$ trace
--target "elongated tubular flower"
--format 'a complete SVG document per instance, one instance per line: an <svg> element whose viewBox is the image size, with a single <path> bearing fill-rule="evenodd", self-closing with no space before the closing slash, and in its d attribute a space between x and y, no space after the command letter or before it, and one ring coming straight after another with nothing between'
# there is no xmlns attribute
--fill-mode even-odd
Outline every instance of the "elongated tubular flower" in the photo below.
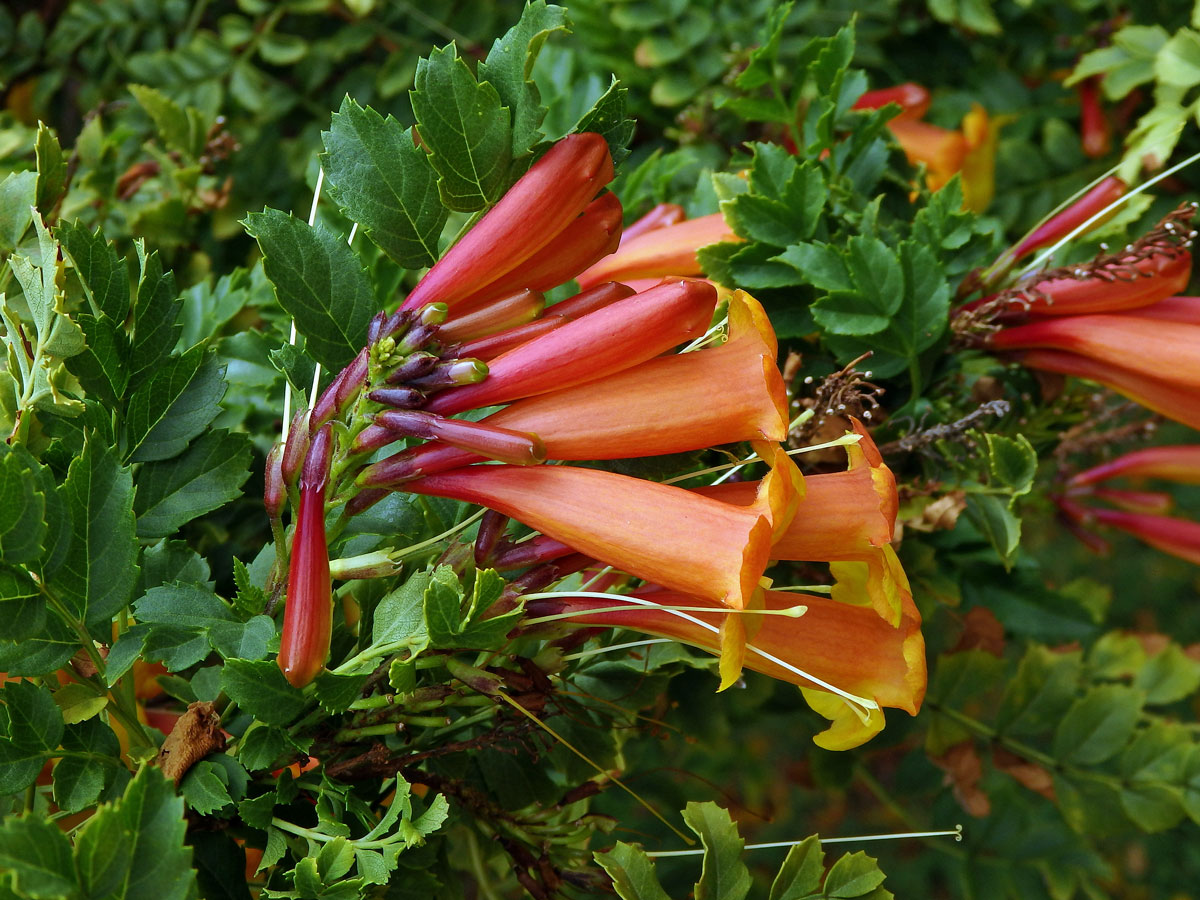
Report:
<svg viewBox="0 0 1200 900"><path fill-rule="evenodd" d="M1200 391L1189 385L1181 385L1170 380L1150 376L1137 369L1119 367L1079 354L1059 350L1035 349L1014 354L1012 359L1028 367L1082 378L1102 384L1157 413L1193 428L1200 429ZM1136 358L1130 358L1132 364L1140 361Z"/></svg>
<svg viewBox="0 0 1200 900"><path fill-rule="evenodd" d="M1104 178L1082 196L1063 210L1039 225L1004 255L1014 261L1023 258L1033 251L1055 243L1123 196L1128 188L1122 180L1112 175ZM1095 225L1102 224L1099 219Z"/></svg>
<svg viewBox="0 0 1200 900"><path fill-rule="evenodd" d="M1025 312L1046 316L1059 316L1119 312L1147 307L1170 297L1187 286L1190 279L1192 262L1190 253L1180 250L1155 254L1126 264L1093 265L1055 270L1031 285L1016 287L971 305L1007 298L1012 312Z"/></svg>
<svg viewBox="0 0 1200 900"><path fill-rule="evenodd" d="M796 479L787 456L773 460L775 467L762 482L752 506L740 507L705 498L686 490L600 470L559 466L522 468L502 465L473 466L421 478L403 485L406 491L450 498L489 507L510 517L603 563L652 582L705 597L739 609L747 605L767 564L774 530L782 526L795 509Z"/></svg>
<svg viewBox="0 0 1200 900"><path fill-rule="evenodd" d="M548 458L562 460L613 459L666 454L743 441L783 441L787 433L786 389L776 364L777 343L762 305L740 290L732 295L729 305L729 338L722 346L658 358L607 377L519 401L480 422L540 437ZM426 444L403 453L413 477L469 464L481 459L464 449L454 453L437 444ZM390 470L399 475L400 466L397 460Z"/></svg>
<svg viewBox="0 0 1200 900"><path fill-rule="evenodd" d="M1174 323L1169 326L1158 320L1140 318L1134 315L1082 315L1044 319L1028 324L1004 329L990 336L989 345L996 350L1048 349L1070 352L1108 366L1183 387L1200 388L1200 326Z"/></svg>
<svg viewBox="0 0 1200 900"><path fill-rule="evenodd" d="M1111 151L1111 128L1105 116L1100 100L1099 88L1101 77L1097 75L1085 79L1078 83L1077 88L1081 114L1080 127L1081 147L1087 156L1094 159L1104 156Z"/></svg>
<svg viewBox="0 0 1200 900"><path fill-rule="evenodd" d="M802 604L808 608L799 618L778 615L760 616L761 624L749 642L744 660L746 667L800 687L827 692L827 687L802 676L801 671L841 690L916 715L923 700L927 679L923 635L915 606L909 598L897 628L881 620L870 607L847 604L824 596L765 591L761 608L782 611ZM675 591L650 589L631 593L627 609L617 599L569 595L529 601L525 610L530 617L569 613L572 624L626 628L687 643L715 653L721 652L718 630L731 615L713 601ZM857 740L834 747L818 738L817 744L843 750L869 738L877 729L857 733ZM711 606L712 612L690 611L683 615L663 608Z"/></svg>
<svg viewBox="0 0 1200 900"><path fill-rule="evenodd" d="M445 323L438 327L439 337L446 342L459 342L493 335L528 323L538 318L545 308L545 297L538 291L525 288L501 296L482 306L463 309Z"/></svg>
<svg viewBox="0 0 1200 900"><path fill-rule="evenodd" d="M1089 486L1086 490L1086 495L1106 502L1118 508L1129 512L1158 515L1167 513L1173 505L1173 497L1166 493L1154 491L1135 491L1131 490Z"/></svg>
<svg viewBox="0 0 1200 900"><path fill-rule="evenodd" d="M1091 485L1118 477L1143 478L1155 478L1187 484L1200 484L1200 445L1169 445L1146 448L1131 452L1081 472L1072 477L1069 483L1074 486Z"/></svg>
<svg viewBox="0 0 1200 900"><path fill-rule="evenodd" d="M460 301L463 309L474 309L491 302L493 298L519 288L544 291L569 281L616 249L621 238L622 207L615 194L606 192L594 201L552 241L515 269L491 283L475 294Z"/></svg>
<svg viewBox="0 0 1200 900"><path fill-rule="evenodd" d="M1088 507L1082 510L1082 522L1098 522L1126 532L1155 548L1193 563L1200 565L1200 523L1169 516L1141 514L1120 510Z"/></svg>
<svg viewBox="0 0 1200 900"><path fill-rule="evenodd" d="M403 302L402 309L414 310L434 301L453 306L510 273L561 234L613 177L613 164L604 138L591 132L569 135L556 143L455 246L445 253Z"/></svg>
<svg viewBox="0 0 1200 900"><path fill-rule="evenodd" d="M832 592L835 599L857 602L858 597L868 598L880 619L897 626L906 604L911 603L911 591L902 567L889 543L893 540L898 501L895 479L865 428L857 419L851 419L852 428L862 437L858 445L847 445L848 469L844 472L805 476L805 492L796 513L785 530L776 536L771 553L772 559L828 562L837 581ZM730 503L746 503L754 492L754 481L697 488L698 493Z"/></svg>
<svg viewBox="0 0 1200 900"><path fill-rule="evenodd" d="M1167 298L1155 303L1151 306L1138 308L1130 313L1141 319L1148 319L1185 324L1200 325L1200 297L1175 296Z"/></svg>
<svg viewBox="0 0 1200 900"><path fill-rule="evenodd" d="M448 415L573 385L640 364L705 332L716 303L715 289L703 282L678 279L608 305L496 357L489 363L489 376L482 383L449 389L431 398L425 408L431 412Z"/></svg>
<svg viewBox="0 0 1200 900"><path fill-rule="evenodd" d="M623 229L620 242L622 245L635 238L647 232L670 225L678 224L686 219L686 213L682 206L675 204L663 203L657 205L633 223Z"/></svg>
<svg viewBox="0 0 1200 900"><path fill-rule="evenodd" d="M931 100L930 92L923 86L912 82L908 82L893 86L864 92L853 105L853 109L861 110L879 109L891 103L899 104L901 111L896 118L921 119L928 110Z"/></svg>
<svg viewBox="0 0 1200 900"><path fill-rule="evenodd" d="M300 501L289 564L287 599L278 662L286 679L297 688L305 687L322 670L328 657L332 628L332 592L325 527L325 496L332 449L331 426L325 425L313 437L300 479Z"/></svg>
<svg viewBox="0 0 1200 900"><path fill-rule="evenodd" d="M623 281L671 276L699 275L703 272L695 252L701 247L722 242L740 240L727 225L721 212L649 230L622 243L619 249L577 276L577 280L583 289L605 281L615 280Z"/></svg>

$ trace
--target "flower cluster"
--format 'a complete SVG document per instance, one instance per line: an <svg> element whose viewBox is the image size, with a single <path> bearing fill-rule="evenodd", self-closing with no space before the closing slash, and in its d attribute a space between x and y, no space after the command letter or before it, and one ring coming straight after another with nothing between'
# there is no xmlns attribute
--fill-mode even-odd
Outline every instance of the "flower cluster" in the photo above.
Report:
<svg viewBox="0 0 1200 900"><path fill-rule="evenodd" d="M1104 525L1124 531L1165 552L1200 565L1200 523L1165 515L1172 505L1171 495L1160 492L1105 487L1106 483L1115 478L1163 480L1183 484L1200 485L1200 445L1175 445L1154 447L1131 452L1076 474L1069 480L1066 493L1054 499L1068 525L1091 545L1102 550L1107 548L1101 539L1085 530L1089 525ZM1108 502L1108 507L1080 504L1084 498Z"/></svg>
<svg viewBox="0 0 1200 900"><path fill-rule="evenodd" d="M971 312L986 310L1005 327L985 337L985 344L994 350L1006 352L1027 367L1098 381L1161 415L1200 428L1200 298L1173 296L1187 285L1191 271L1190 244L1197 233L1190 228L1195 206L1187 205L1168 215L1150 234L1114 253L1105 253L1090 263L1039 273L1033 283L1021 284L964 308Z"/></svg>
<svg viewBox="0 0 1200 900"><path fill-rule="evenodd" d="M372 320L368 346L337 376L311 410L297 414L287 439L272 453L265 498L283 548L287 545L280 519L289 492L298 505L287 572L287 606L279 664L290 681L300 687L321 672L329 651L332 601L325 512L340 509L339 525L393 491L441 496L489 508L476 543L476 563L505 571L528 570L511 584L511 600L590 564L606 566L646 583L628 603L671 622L680 602L703 608L704 635L671 635L720 653L723 688L735 682L744 663L818 692L810 701L837 721L824 740L827 746L852 746L882 728L881 705L917 711L926 682L919 618L891 542L896 509L895 483L861 425L846 473L805 479L778 445L788 435L787 400L774 332L760 303L739 290L724 298L723 341L703 340L718 306L718 291L696 275L695 247L731 237L719 216L683 222L681 209L660 207L639 222L614 256L620 232L620 205L611 194L596 195L613 175L606 146L600 136L578 133L559 142L430 270L395 312ZM759 481L691 490L591 467L541 463L636 458L751 442L767 471ZM795 604L793 595L764 591L766 566L779 558L828 562L837 581L831 597L802 597L810 612L780 629L761 612ZM547 308L542 292L577 275L582 292ZM513 545L503 535L509 517L539 533ZM820 691L849 698L851 706L828 709ZM857 657L833 652L845 640L863 649ZM460 414L501 406L476 422ZM356 576L391 573L386 563ZM543 614L531 599L527 619Z"/></svg>
<svg viewBox="0 0 1200 900"><path fill-rule="evenodd" d="M925 166L927 187L932 191L940 190L956 173L961 176L965 207L982 212L990 204L994 190L994 164L996 129L982 106L976 103L963 119L961 130L949 129L923 121L931 100L928 89L914 83L905 83L892 87L869 91L861 95L854 105L854 109L878 109L893 103L900 106L901 112L888 123L888 128L912 164Z"/></svg>

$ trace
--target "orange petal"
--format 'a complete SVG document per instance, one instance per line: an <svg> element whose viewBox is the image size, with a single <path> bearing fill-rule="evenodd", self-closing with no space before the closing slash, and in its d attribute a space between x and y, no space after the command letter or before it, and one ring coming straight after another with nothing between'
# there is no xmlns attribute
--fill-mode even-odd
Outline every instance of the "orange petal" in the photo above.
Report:
<svg viewBox="0 0 1200 900"><path fill-rule="evenodd" d="M703 272L695 253L701 247L721 242L738 240L720 213L710 215L651 230L624 242L617 252L603 259L576 278L583 289L604 281L636 279L681 275L698 275Z"/></svg>

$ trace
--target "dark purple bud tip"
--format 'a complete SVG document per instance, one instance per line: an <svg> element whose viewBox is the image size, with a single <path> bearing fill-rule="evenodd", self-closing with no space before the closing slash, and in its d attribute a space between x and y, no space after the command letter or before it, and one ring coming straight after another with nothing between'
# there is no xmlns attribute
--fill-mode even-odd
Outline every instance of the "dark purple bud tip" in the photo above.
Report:
<svg viewBox="0 0 1200 900"><path fill-rule="evenodd" d="M425 398L421 392L410 387L402 386L376 388L367 395L369 399L381 404L399 409L415 409L422 405Z"/></svg>
<svg viewBox="0 0 1200 900"><path fill-rule="evenodd" d="M397 342L395 352L401 355L408 355L424 347L433 341L437 334L437 325L416 324Z"/></svg>
<svg viewBox="0 0 1200 900"><path fill-rule="evenodd" d="M418 351L411 354L391 373L387 376L386 381L390 384L401 384L425 375L432 371L440 361L439 357L434 354L424 351Z"/></svg>
<svg viewBox="0 0 1200 900"><path fill-rule="evenodd" d="M368 325L367 340L368 346L379 340L383 333L383 329L387 316L386 312L382 310L373 316Z"/></svg>
<svg viewBox="0 0 1200 900"><path fill-rule="evenodd" d="M289 485L295 484L308 449L309 437L309 410L301 409L296 412L291 422L281 464L281 470L285 483Z"/></svg>
<svg viewBox="0 0 1200 900"><path fill-rule="evenodd" d="M322 490L328 477L332 455L333 440L331 427L327 424L319 429L311 442L304 464L301 480L301 491Z"/></svg>
<svg viewBox="0 0 1200 900"><path fill-rule="evenodd" d="M405 310L396 310L385 322L380 332L380 339L392 336L405 327L412 321L412 312Z"/></svg>

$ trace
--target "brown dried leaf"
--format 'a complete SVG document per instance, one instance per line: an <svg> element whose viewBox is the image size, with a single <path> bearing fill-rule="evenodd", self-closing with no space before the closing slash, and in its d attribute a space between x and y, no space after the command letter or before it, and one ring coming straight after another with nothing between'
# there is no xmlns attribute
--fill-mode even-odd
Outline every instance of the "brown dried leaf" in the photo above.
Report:
<svg viewBox="0 0 1200 900"><path fill-rule="evenodd" d="M952 786L954 795L966 813L975 817L984 817L990 813L990 800L987 795L979 786L982 775L982 762L975 747L973 740L967 740L950 747L941 757L931 757L932 761L945 772L944 783Z"/></svg>
<svg viewBox="0 0 1200 900"><path fill-rule="evenodd" d="M224 750L226 746L226 737L220 726L220 716L212 702L198 702L190 704L162 745L156 761L163 773L177 786L190 768L206 755Z"/></svg>
<svg viewBox="0 0 1200 900"><path fill-rule="evenodd" d="M994 747L993 752L993 763L996 769L1009 775L1025 787L1042 795L1051 801L1055 800L1052 774L1042 766L1029 762L1022 757L1002 747Z"/></svg>

